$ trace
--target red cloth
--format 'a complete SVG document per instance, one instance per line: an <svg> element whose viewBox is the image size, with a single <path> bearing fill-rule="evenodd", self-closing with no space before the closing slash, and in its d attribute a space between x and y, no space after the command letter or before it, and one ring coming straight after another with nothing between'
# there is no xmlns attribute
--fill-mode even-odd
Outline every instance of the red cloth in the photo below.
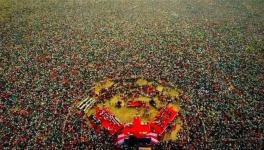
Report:
<svg viewBox="0 0 264 150"><path fill-rule="evenodd" d="M104 109L96 108L96 111L95 118L99 120L101 124L100 123L99 128L103 129L107 129L110 133L111 134L113 134L117 132L122 128L123 128L122 124L120 123L119 122L115 117L115 116L110 113L107 109Z"/></svg>
<svg viewBox="0 0 264 150"><path fill-rule="evenodd" d="M135 137L140 138L144 137L145 135L146 134L150 132L151 131L150 124L141 124L141 119L139 117L135 117L132 124L125 125L123 130L122 133L126 135L133 134Z"/></svg>
<svg viewBox="0 0 264 150"><path fill-rule="evenodd" d="M152 122L151 123L151 128L153 128L155 134L156 133L160 135L162 135L170 123L171 122L172 122L175 117L176 117L177 113L172 107L164 107L164 109L163 107L155 118L156 119Z"/></svg>
<svg viewBox="0 0 264 150"><path fill-rule="evenodd" d="M137 100L133 101L135 100L131 101L128 101L127 104L129 107L140 107L144 105L145 103L141 101Z"/></svg>

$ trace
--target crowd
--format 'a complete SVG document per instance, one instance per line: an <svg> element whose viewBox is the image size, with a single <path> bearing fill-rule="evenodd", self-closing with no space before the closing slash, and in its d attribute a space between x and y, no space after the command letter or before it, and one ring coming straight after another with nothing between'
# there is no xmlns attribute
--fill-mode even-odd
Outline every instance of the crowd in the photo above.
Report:
<svg viewBox="0 0 264 150"><path fill-rule="evenodd" d="M107 136L104 132L97 134L87 126L87 121L82 119L82 114L73 108L77 100L86 98L93 82L98 81L106 77L121 78L128 78L136 76L154 80L165 80L181 89L182 93L180 97L181 113L184 123L182 131L178 135L177 141L161 142L155 149L263 149L264 114L263 59L263 23L256 13L248 13L238 19L233 19L224 21L201 21L197 18L192 19L179 16L180 21L174 18L164 18L160 19L155 16L147 19L148 15L130 14L132 20L126 20L115 12L101 11L101 5L97 11L101 12L90 19L90 16L81 12L95 9L87 5L75 5L65 9L58 3L38 8L43 2L30 6L30 3L18 10L5 22L0 22L0 148L7 149L37 149L41 147L45 149L70 149L76 147L83 149L114 149L112 138ZM239 12L240 1L229 3ZM117 20L113 26L108 20ZM85 17L89 18L88 22L83 22ZM245 12L255 9L246 8ZM143 16L143 19L134 19ZM220 1L224 4L228 1ZM142 7L134 7L139 10Z"/></svg>
<svg viewBox="0 0 264 150"><path fill-rule="evenodd" d="M2 130L1 147L22 147L35 148L39 146L45 146L51 148L57 148L77 146L88 148L108 149L113 146L113 142L109 137L104 134L96 135L87 125L87 121L79 119L81 115L76 112L69 115L69 110L75 99L79 99L85 97L85 91L89 89L84 81L75 82L70 75L68 79L62 79L58 76L57 81L50 82L47 75L41 82L40 78L26 78L25 82L20 83L20 75L26 76L30 73L36 72L35 76L40 76L41 71L36 67L30 71L22 71L23 68L17 68L10 79L1 81L1 119L0 121ZM177 67L181 67L184 77L178 81L168 77L168 80L176 84L183 89L180 97L180 101L184 123L183 129L180 133L177 141L163 142L155 148L169 149L177 147L181 149L198 148L202 149L221 148L225 147L237 149L247 147L254 147L258 148L262 146L263 137L263 120L260 113L263 107L261 99L261 93L258 93L259 87L255 85L251 87L248 91L241 89L247 87L231 87L229 79L216 79L213 77L208 77L212 74L197 71L193 68L189 70L184 67L179 60ZM222 73L221 78L227 78L231 75ZM67 85L64 80L69 80ZM171 73L177 75L177 71ZM155 76L158 80L160 76ZM67 75L63 73L61 76ZM241 91L236 91L240 88ZM49 70L48 67L45 71Z"/></svg>

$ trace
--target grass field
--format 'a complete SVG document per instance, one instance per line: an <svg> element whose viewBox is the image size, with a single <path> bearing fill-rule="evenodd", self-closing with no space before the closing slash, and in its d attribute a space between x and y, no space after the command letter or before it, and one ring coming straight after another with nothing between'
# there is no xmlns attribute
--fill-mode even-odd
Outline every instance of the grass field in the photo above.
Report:
<svg viewBox="0 0 264 150"><path fill-rule="evenodd" d="M80 138L93 133L85 128L80 129L81 121L76 117L67 117L69 107L78 99L84 99L92 83L99 81L106 77L121 78L136 76L157 80L164 79L175 85L184 92L180 102L182 113L185 119L185 123L177 141L165 145L161 144L159 148L206 149L261 149L263 145L263 138L264 124L263 120L264 74L263 66L264 62L264 0L258 0L116 0L0 0L0 130L0 147L13 148L24 148L35 149L39 147L50 148L69 148L70 146L94 149L112 148L111 143L100 143L100 137L91 136L86 137L90 143L84 143ZM69 126L64 124L66 119L72 128L66 133L61 131ZM75 144L67 144L75 140Z"/></svg>

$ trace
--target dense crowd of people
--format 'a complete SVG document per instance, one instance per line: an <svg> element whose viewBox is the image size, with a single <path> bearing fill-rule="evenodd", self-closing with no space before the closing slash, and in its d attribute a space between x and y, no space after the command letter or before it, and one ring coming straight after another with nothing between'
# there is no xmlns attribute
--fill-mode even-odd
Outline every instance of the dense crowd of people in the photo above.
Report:
<svg viewBox="0 0 264 150"><path fill-rule="evenodd" d="M71 75L68 79L61 77L67 74L63 73L53 81L49 81L47 74L43 77L42 81L38 78L26 78L26 81L21 83L22 80L20 75L26 76L31 73L36 72L35 76L41 76L37 66L27 71L22 71L22 69L30 69L26 66L22 66L26 68L19 68L10 76L9 80L1 80L1 124L3 132L1 142L3 147L24 147L35 148L39 146L54 147L70 147L72 146L89 147L101 149L108 149L113 146L111 139L104 134L96 134L88 128L86 121L80 119L80 115L73 113L68 117L69 110L75 99L83 98L89 88L84 81L75 82ZM235 148L254 147L259 148L262 144L263 121L260 114L255 113L263 109L258 86L253 87L241 94L242 88L238 91L238 87L231 87L229 79L214 81L214 78L206 77L210 75L203 72L197 73L195 69L184 69L185 65L178 62L179 66L173 67L182 67L184 76L189 80L177 80L173 82L172 77L167 79L182 88L184 92L180 98L180 102L182 109L182 115L184 119L183 131L179 135L178 140L174 142L173 141L161 143L158 147L163 149L175 147L184 149L195 148L207 149L224 147ZM177 74L177 70L175 70L172 74ZM231 75L222 74L223 77ZM155 76L158 80L160 76ZM45 71L49 70L48 67Z"/></svg>
<svg viewBox="0 0 264 150"><path fill-rule="evenodd" d="M263 149L264 114L263 59L263 24L254 13L250 13L238 19L228 20L224 23L218 20L204 21L200 18L192 19L179 16L175 18L158 18L154 16L149 19L147 14L142 15L145 19L134 19L140 17L140 13L132 14L132 21L119 14L118 7L117 12L101 11L101 6L93 5L98 7L101 13L91 18L82 11L93 10L89 5L74 5L65 9L59 4L45 5L40 2L33 5L28 4L15 11L7 22L0 23L0 148L37 149L41 147L45 149L71 149L75 147L82 149L115 149L112 138L104 132L97 134L87 126L87 121L82 119L82 114L73 107L77 101L86 97L93 82L106 78L127 78L136 76L154 80L166 80L173 85L178 87L182 92L180 96L181 113L184 123L182 131L179 133L176 141L162 142L153 149ZM117 20L113 26L110 22L113 18ZM230 5L241 5L233 1ZM90 18L84 23L85 17ZM220 5L228 1L221 1ZM65 18L64 13L68 14Z"/></svg>

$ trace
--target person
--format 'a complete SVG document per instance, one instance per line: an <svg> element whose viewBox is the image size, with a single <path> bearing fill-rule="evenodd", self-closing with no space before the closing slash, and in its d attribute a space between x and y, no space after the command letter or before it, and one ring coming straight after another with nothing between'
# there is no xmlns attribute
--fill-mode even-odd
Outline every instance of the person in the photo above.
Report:
<svg viewBox="0 0 264 150"><path fill-rule="evenodd" d="M116 108L121 108L121 106L122 102L120 101L119 100L116 104Z"/></svg>
<svg viewBox="0 0 264 150"><path fill-rule="evenodd" d="M152 97L151 100L149 102L150 106L155 107L153 108L157 109L156 103Z"/></svg>

